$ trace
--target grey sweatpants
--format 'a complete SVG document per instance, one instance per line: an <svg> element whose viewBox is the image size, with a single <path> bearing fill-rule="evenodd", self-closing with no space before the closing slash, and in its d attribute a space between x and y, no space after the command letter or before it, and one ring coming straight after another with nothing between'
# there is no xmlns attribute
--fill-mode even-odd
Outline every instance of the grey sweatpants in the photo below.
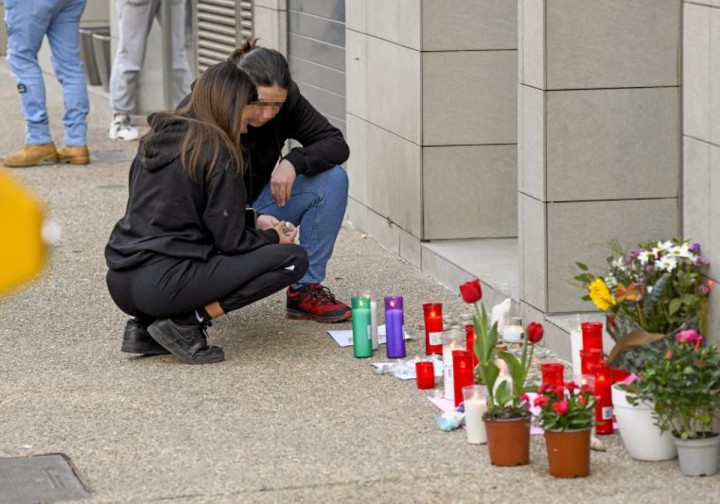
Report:
<svg viewBox="0 0 720 504"><path fill-rule="evenodd" d="M110 95L111 105L114 111L130 114L135 111L135 100L137 79L145 58L147 39L155 17L160 21L161 14L160 10L161 0L116 0L119 29L119 43L113 64L110 83ZM189 93L192 79L185 48L185 28L186 13L185 0L170 0L172 4L171 28L172 34L173 97L175 105Z"/></svg>

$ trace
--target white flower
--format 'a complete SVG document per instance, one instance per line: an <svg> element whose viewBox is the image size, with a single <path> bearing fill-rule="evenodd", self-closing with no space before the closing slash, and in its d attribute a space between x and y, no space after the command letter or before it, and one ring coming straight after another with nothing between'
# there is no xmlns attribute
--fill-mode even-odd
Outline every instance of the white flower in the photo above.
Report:
<svg viewBox="0 0 720 504"><path fill-rule="evenodd" d="M615 288L617 285L617 281L613 276L609 275L608 276L604 278L604 280L608 288L611 289Z"/></svg>
<svg viewBox="0 0 720 504"><path fill-rule="evenodd" d="M645 250L639 253L638 258L638 259L643 266L647 264L651 258L654 259L655 257L655 253L653 248L653 251L651 251Z"/></svg>
<svg viewBox="0 0 720 504"><path fill-rule="evenodd" d="M689 244L685 243L683 245L677 246L672 247L668 252L669 255L681 258L693 259L694 255L689 249Z"/></svg>
<svg viewBox="0 0 720 504"><path fill-rule="evenodd" d="M677 268L677 258L670 256L665 256L655 263L657 269L666 271L671 272Z"/></svg>
<svg viewBox="0 0 720 504"><path fill-rule="evenodd" d="M657 248L664 251L667 251L673 247L675 245L670 241L666 241L664 242L658 242L657 244Z"/></svg>

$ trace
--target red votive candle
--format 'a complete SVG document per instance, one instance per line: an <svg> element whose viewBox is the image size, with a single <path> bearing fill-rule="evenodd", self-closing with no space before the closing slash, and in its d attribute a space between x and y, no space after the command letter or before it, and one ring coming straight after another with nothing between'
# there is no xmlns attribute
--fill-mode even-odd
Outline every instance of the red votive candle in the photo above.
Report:
<svg viewBox="0 0 720 504"><path fill-rule="evenodd" d="M596 410L596 421L595 432L599 435L613 434L613 409L611 393L612 377L610 368L602 361L592 365L590 370L594 371L595 381L594 392L597 399Z"/></svg>
<svg viewBox="0 0 720 504"><path fill-rule="evenodd" d="M564 365L561 363L541 363L542 385L560 386L564 386Z"/></svg>
<svg viewBox="0 0 720 504"><path fill-rule="evenodd" d="M465 326L466 336L466 350L471 354L472 358L472 365L474 369L476 367L479 361L476 355L475 351L475 347L476 337L473 324L468 324Z"/></svg>
<svg viewBox="0 0 720 504"><path fill-rule="evenodd" d="M415 363L416 371L417 389L433 389L435 385L434 366L433 361L419 361Z"/></svg>
<svg viewBox="0 0 720 504"><path fill-rule="evenodd" d="M603 335L603 324L600 322L585 322L581 324L581 328L583 340L583 349L587 350L596 348L602 351L603 347L602 337Z"/></svg>
<svg viewBox="0 0 720 504"><path fill-rule="evenodd" d="M472 356L468 351L462 350L455 350L452 352L453 366L453 376L454 396L455 406L457 407L463 400L463 396L462 391L463 387L469 386L474 384L474 380L472 362Z"/></svg>
<svg viewBox="0 0 720 504"><path fill-rule="evenodd" d="M602 351L596 348L592 348L588 350L584 349L580 351L581 363L581 375L591 375L591 365L594 363L598 363L602 358Z"/></svg>
<svg viewBox="0 0 720 504"><path fill-rule="evenodd" d="M427 303L423 305L425 326L425 342L427 355L435 354L442 355L442 345L441 336L443 329L443 324L442 303Z"/></svg>

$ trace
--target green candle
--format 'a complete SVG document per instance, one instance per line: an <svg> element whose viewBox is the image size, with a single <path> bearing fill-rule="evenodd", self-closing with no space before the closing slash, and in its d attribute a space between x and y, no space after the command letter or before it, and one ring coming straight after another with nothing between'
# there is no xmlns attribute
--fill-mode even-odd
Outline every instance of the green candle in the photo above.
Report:
<svg viewBox="0 0 720 504"><path fill-rule="evenodd" d="M373 353L371 334L371 323L370 298L363 296L356 296L351 297L352 315L353 341L354 356L357 358L365 358L372 357Z"/></svg>

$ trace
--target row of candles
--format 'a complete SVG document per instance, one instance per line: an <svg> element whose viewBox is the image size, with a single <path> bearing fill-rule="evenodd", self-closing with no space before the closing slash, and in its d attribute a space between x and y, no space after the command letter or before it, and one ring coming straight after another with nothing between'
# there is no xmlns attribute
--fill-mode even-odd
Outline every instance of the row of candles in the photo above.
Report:
<svg viewBox="0 0 720 504"><path fill-rule="evenodd" d="M471 323L465 325L464 332L458 327L445 328L441 303L427 303L423 305L425 328L425 346L427 355L442 355L443 361L444 398L454 401L455 407L464 402L468 440L474 443L486 442L482 415L486 409L484 387L475 384L474 369L478 362L474 350L476 336ZM625 378L627 373L608 367L603 358L603 324L599 322L584 322L571 332L573 360L573 375L578 377L577 360L580 364L579 377L581 384L590 387L597 398L595 434L609 434L613 432L611 385ZM379 349L377 325L377 305L370 295L351 297L354 356L358 358L372 357L374 350ZM387 346L387 358L404 358L406 354L404 336L404 321L403 298L399 296L384 297ZM435 383L434 362L418 360L416 364L417 388L422 389L434 389ZM542 384L564 385L564 365L560 363L541 363ZM505 325L509 330L508 336L511 341L521 340L522 322L505 320ZM509 381L508 375L501 378ZM520 328L518 337L516 325Z"/></svg>

